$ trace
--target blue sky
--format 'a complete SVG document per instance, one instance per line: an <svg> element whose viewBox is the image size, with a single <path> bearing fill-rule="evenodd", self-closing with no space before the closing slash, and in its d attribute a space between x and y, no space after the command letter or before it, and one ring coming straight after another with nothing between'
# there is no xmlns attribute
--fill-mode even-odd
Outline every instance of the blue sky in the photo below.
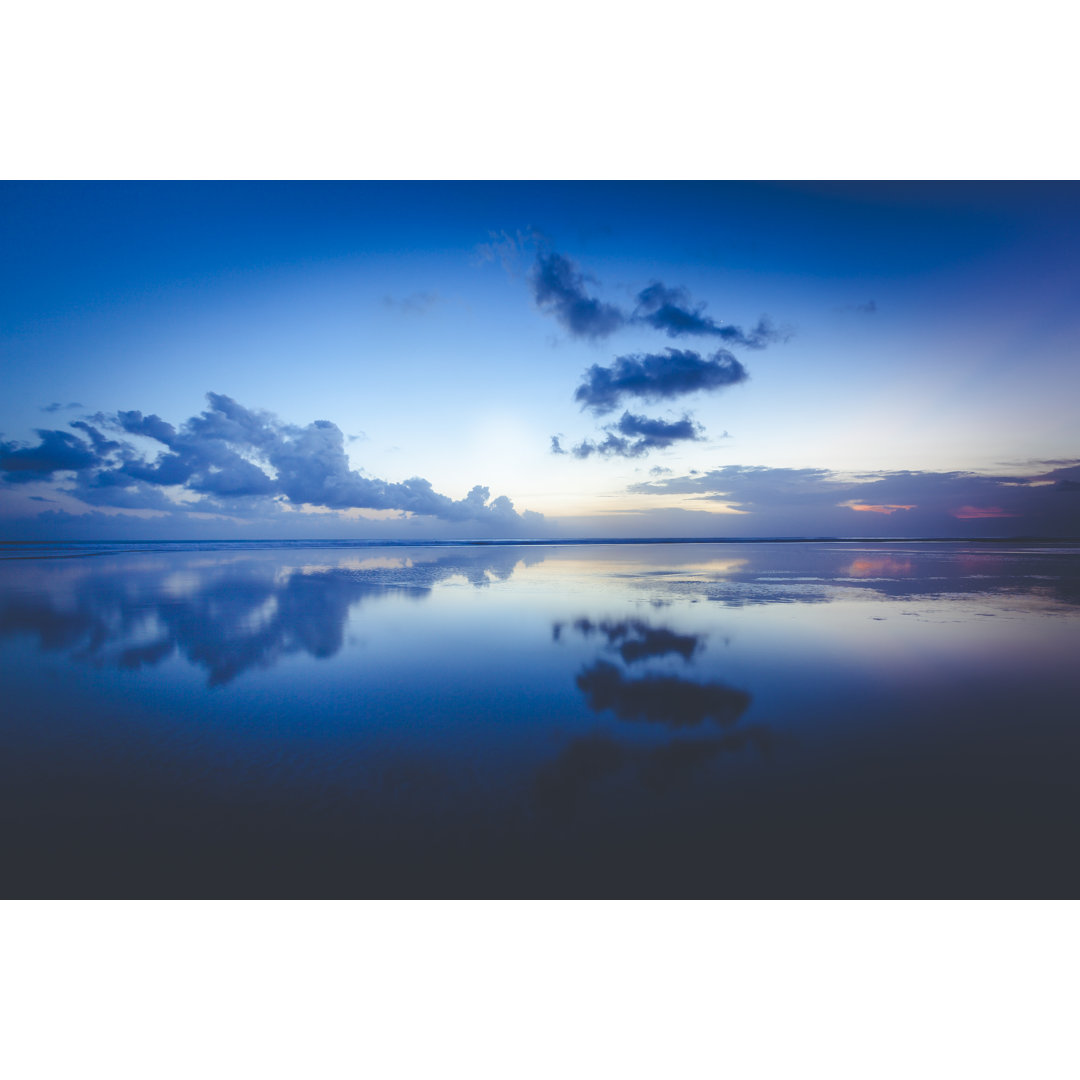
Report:
<svg viewBox="0 0 1080 1080"><path fill-rule="evenodd" d="M643 183L96 183L2 184L0 295L0 528L5 538L358 537L848 535L1078 535L1080 524L1080 185L1054 183L647 184Z"/></svg>

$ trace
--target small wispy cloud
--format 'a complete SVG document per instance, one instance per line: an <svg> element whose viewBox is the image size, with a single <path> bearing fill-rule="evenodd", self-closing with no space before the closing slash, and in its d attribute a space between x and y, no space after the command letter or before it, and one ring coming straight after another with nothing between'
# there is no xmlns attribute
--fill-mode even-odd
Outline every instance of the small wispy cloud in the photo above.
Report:
<svg viewBox="0 0 1080 1080"><path fill-rule="evenodd" d="M687 415L676 421L670 421L633 414L627 410L616 423L605 426L606 437L599 441L585 439L568 451L561 446L559 436L553 436L551 443L552 452L556 454L570 453L576 458L585 459L594 455L633 458L641 457L653 450L665 449L681 441L699 441L702 437L702 428Z"/></svg>
<svg viewBox="0 0 1080 1080"><path fill-rule="evenodd" d="M775 342L786 340L787 334L776 329L766 315L761 316L756 326L748 332L733 324L718 323L704 313L705 304L693 304L686 290L681 288L670 288L659 282L654 282L638 294L636 307L632 317L634 321L664 332L670 338L692 335L718 337L727 344L759 350Z"/></svg>
<svg viewBox="0 0 1080 1080"><path fill-rule="evenodd" d="M436 291L430 292L414 292L405 297L397 298L387 294L383 298L383 305L404 315L420 315L425 313L442 301L440 294Z"/></svg>

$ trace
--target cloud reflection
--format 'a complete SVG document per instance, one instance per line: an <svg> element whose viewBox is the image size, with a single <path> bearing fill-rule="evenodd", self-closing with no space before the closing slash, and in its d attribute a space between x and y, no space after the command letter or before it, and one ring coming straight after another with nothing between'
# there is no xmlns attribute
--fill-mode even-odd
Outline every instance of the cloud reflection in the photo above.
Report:
<svg viewBox="0 0 1080 1080"><path fill-rule="evenodd" d="M323 660L342 650L349 613L355 606L391 597L422 601L438 583L461 577L474 588L509 578L520 561L541 562L543 553L494 548L453 554L417 564L408 559L378 559L342 566L285 566L256 559L201 558L176 561L164 558L118 562L113 568L84 562L78 567L43 560L30 566L22 563L16 584L0 587L0 638L28 634L43 651L63 651L78 659L131 671L160 664L176 654L207 672L209 686L221 686L250 669L271 667L285 656L303 654Z"/></svg>
<svg viewBox="0 0 1080 1080"><path fill-rule="evenodd" d="M880 545L862 542L810 543L798 542L727 544L724 549L746 557L705 560L696 555L683 561L664 552L666 562L636 566L628 577L652 599L705 600L731 607L783 604L818 604L847 599L854 592L879 600L914 601L950 595L986 598L1027 597L1042 603L1080 605L1080 565L1074 544L1029 543L1019 546L1006 542L898 542Z"/></svg>
<svg viewBox="0 0 1080 1080"><path fill-rule="evenodd" d="M609 646L617 649L624 662L629 663L670 654L679 654L687 661L704 645L704 635L679 635L666 628L654 628L642 620L603 621L596 623L584 617L574 621L573 628L587 638L596 633L606 636ZM560 640L563 623L556 623L553 627L553 640Z"/></svg>
<svg viewBox="0 0 1080 1080"><path fill-rule="evenodd" d="M653 674L630 680L613 664L604 660L599 660L577 676L576 684L585 695L589 708L597 712L612 711L619 719L654 723L673 728L696 726L708 719L722 726L730 726L738 720L750 703L750 695L721 683L701 683L674 676Z"/></svg>
<svg viewBox="0 0 1080 1080"><path fill-rule="evenodd" d="M663 672L649 672L632 678L613 662L600 655L577 675L576 684L592 712L611 713L620 720L668 731L667 741L651 745L597 731L572 740L537 772L533 792L537 806L551 813L572 816L584 800L595 797L609 786L665 792L685 784L717 757L751 747L768 754L772 740L768 729L759 724L708 736L682 737L674 733L686 728L700 728L707 719L720 728L733 729L752 702L750 693L716 681L699 680ZM654 627L643 619L597 620L581 617L568 624L585 639L597 638L606 652L618 655L625 667L678 654L688 666L703 646L703 634L681 634L667 627ZM560 643L566 623L554 623L552 641Z"/></svg>

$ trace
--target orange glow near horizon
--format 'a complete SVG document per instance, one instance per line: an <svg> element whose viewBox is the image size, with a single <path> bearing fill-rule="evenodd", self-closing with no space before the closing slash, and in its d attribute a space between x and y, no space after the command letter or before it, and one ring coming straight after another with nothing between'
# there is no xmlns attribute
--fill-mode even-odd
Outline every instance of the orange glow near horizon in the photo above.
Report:
<svg viewBox="0 0 1080 1080"><path fill-rule="evenodd" d="M852 500L839 505L841 505L859 512L867 512L880 513L888 515L900 510L910 510L916 508L916 504L870 504L860 503Z"/></svg>

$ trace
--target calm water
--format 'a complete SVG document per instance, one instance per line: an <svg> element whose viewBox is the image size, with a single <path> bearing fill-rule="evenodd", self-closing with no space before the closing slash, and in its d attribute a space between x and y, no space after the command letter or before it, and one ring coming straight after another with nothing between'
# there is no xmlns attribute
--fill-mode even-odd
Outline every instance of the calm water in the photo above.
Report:
<svg viewBox="0 0 1080 1080"><path fill-rule="evenodd" d="M1045 544L851 543L421 547L217 545L13 547L0 552L0 793L2 894L11 897L425 896L1010 897L1076 896L1080 885L1077 782L1080 755L1080 547Z"/></svg>

